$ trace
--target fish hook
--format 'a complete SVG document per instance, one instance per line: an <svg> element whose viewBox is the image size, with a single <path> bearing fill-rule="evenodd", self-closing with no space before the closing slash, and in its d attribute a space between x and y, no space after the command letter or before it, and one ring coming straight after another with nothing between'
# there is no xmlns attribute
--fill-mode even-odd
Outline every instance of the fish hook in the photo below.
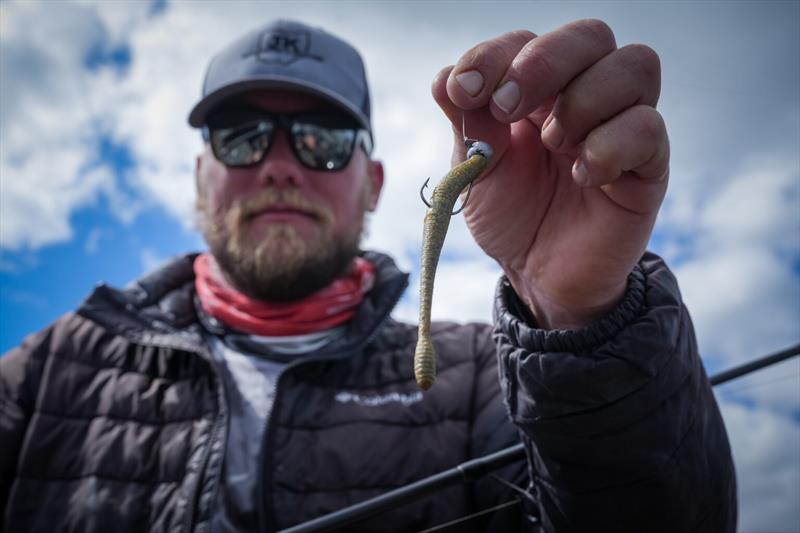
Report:
<svg viewBox="0 0 800 533"><path fill-rule="evenodd" d="M453 216L459 213L464 210L465 207L469 198L472 188L472 182L470 182L466 196L460 208L456 210L451 212L451 216Z"/></svg>
<svg viewBox="0 0 800 533"><path fill-rule="evenodd" d="M486 156L485 150L489 147L482 142L480 148L472 149L475 144L479 142L479 141L469 138L466 134L465 119L465 115L462 111L462 135L465 146L469 149L467 154L468 158L476 153ZM471 194L472 186L472 182L470 182L466 196L460 208L451 212L451 216L457 215L464 210ZM429 208L432 207L431 203L424 197L424 190L428 185L430 177L428 177L425 181L420 189L420 197L425 205ZM491 157L491 153L489 153L487 157Z"/></svg>
<svg viewBox="0 0 800 533"><path fill-rule="evenodd" d="M423 184L419 191L420 197L425 205L429 208L433 208L432 207L431 203L425 198L424 194L424 190L428 185L430 177L428 177ZM458 214L464 209L469 198L472 188L472 184L471 182L468 188L467 194L460 208L456 210L451 212L451 216Z"/></svg>
<svg viewBox="0 0 800 533"><path fill-rule="evenodd" d="M478 141L475 139L469 138L466 133L465 118L465 114L462 110L462 135L464 143L466 148L470 149ZM455 215L461 212L465 207L470 196L472 188L472 181L470 183L467 194L461 206L458 210L451 212L451 216Z"/></svg>
<svg viewBox="0 0 800 533"><path fill-rule="evenodd" d="M431 203L426 199L423 192L424 190L428 185L428 184L430 177L428 177L420 189L419 193L421 198L423 202L428 208L432 207Z"/></svg>

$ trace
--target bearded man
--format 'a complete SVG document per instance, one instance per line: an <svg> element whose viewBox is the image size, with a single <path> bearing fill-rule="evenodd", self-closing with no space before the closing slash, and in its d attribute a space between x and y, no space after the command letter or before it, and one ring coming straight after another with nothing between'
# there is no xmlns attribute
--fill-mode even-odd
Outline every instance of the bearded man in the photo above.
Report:
<svg viewBox="0 0 800 533"><path fill-rule="evenodd" d="M736 520L735 478L725 429L699 357L690 320L673 277L661 259L644 251L668 182L669 145L663 121L655 108L660 88L658 55L642 45L617 48L612 31L601 21L583 19L541 36L516 30L475 46L433 80L433 95L457 132L453 162L463 161L462 118L496 151L489 167L476 184L464 214L476 242L504 269L494 304L495 326L434 323L431 335L440 359L437 386L422 394L411 371L416 328L389 318L408 281L389 257L358 248L366 213L375 209L385 180L381 163L373 159L370 99L362 59L352 46L325 31L292 21L275 21L236 40L213 58L189 124L202 129L205 146L196 163L198 210L209 252L179 258L122 290L100 285L79 308L0 359L0 502L6 531L275 531L325 514L521 441L528 459L477 483L449 489L349 527L354 531L417 531L524 496L459 527L471 531L734 531Z"/></svg>

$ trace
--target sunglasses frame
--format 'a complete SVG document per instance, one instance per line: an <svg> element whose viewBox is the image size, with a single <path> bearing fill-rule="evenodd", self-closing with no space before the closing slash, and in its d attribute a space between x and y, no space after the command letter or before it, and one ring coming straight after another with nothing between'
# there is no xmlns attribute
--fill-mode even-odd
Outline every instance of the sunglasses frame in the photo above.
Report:
<svg viewBox="0 0 800 533"><path fill-rule="evenodd" d="M359 144L370 157L373 148L370 134L367 130L356 125L350 128L336 128L349 130L355 132L349 152L345 160L338 166L333 168L312 166L305 161L298 152L298 148L294 140L292 128L299 118L313 116L329 116L333 118L341 117L349 122L355 122L349 117L339 113L332 113L309 111L297 113L278 113L249 108L239 108L252 116L252 123L256 126L247 135L259 135L258 124L264 120L269 120L273 125L272 132L262 134L269 136L267 146L260 158L250 163L239 165L233 165L226 163L221 155L217 153L217 148L211 140L213 131L230 128L236 126L230 126L214 128L208 124L216 117L223 117L229 113L222 111L213 114L202 128L203 140L211 145L212 152L218 161L230 168L246 168L258 166L265 160L272 148L275 135L279 129L283 129L289 139L289 144L294 157L300 165L311 170L322 172L334 172L343 170L348 166ZM324 129L326 126L317 126Z"/></svg>

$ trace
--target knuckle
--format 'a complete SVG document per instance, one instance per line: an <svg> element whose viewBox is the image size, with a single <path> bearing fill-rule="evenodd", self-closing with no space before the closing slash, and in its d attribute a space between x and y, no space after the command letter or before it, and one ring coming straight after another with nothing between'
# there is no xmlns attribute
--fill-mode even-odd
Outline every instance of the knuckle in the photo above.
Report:
<svg viewBox="0 0 800 533"><path fill-rule="evenodd" d="M637 129L638 135L646 141L652 143L660 143L665 139L666 133L664 121L660 113L653 108L648 106L638 106L636 109L637 113L636 120L638 124Z"/></svg>
<svg viewBox="0 0 800 533"><path fill-rule="evenodd" d="M597 114L598 102L596 96L589 92L572 87L568 87L560 99L558 113L566 125L576 125L581 124Z"/></svg>
<svg viewBox="0 0 800 533"><path fill-rule="evenodd" d="M553 51L543 46L536 46L535 41L532 46L527 47L521 51L514 63L518 66L525 65L525 70L535 70L537 77L542 80L547 80L556 79L559 72L558 59Z"/></svg>
<svg viewBox="0 0 800 533"><path fill-rule="evenodd" d="M455 70L459 72L465 70L472 68L478 68L483 65L485 57L490 54L489 50L492 45L490 42L483 42L474 46L465 52L458 61Z"/></svg>
<svg viewBox="0 0 800 533"><path fill-rule="evenodd" d="M537 35L532 32L524 29L516 30L504 34L501 38L506 38L516 43L524 44L534 39Z"/></svg>
<svg viewBox="0 0 800 533"><path fill-rule="evenodd" d="M646 80L653 83L660 83L661 69L660 57L653 49L646 45L642 44L632 44L624 47L625 54L628 58L628 63L639 72L642 77Z"/></svg>
<svg viewBox="0 0 800 533"><path fill-rule="evenodd" d="M593 142L588 142L585 146L581 156L591 173L597 176L607 178L613 178L619 173L620 165L618 161L618 154L611 150L607 140L596 136L589 139Z"/></svg>
<svg viewBox="0 0 800 533"><path fill-rule="evenodd" d="M458 62L458 70L468 67L477 68L494 65L498 59L509 61L523 47L530 41L535 38L535 34L527 30L516 30L501 35L495 38L480 43L474 46L467 51Z"/></svg>
<svg viewBox="0 0 800 533"><path fill-rule="evenodd" d="M586 33L593 40L603 45L610 47L614 47L616 44L614 33L608 24L601 20L597 19L583 19L575 23L577 28Z"/></svg>

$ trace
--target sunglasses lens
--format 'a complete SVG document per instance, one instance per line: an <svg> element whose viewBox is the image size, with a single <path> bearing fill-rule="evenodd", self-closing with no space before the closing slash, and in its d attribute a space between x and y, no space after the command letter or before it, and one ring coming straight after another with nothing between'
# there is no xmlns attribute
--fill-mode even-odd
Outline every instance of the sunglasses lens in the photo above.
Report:
<svg viewBox="0 0 800 533"><path fill-rule="evenodd" d="M227 110L216 115L208 124L209 138L213 152L218 160L230 167L244 167L258 164L263 160L270 148L277 127L286 128L290 136L293 150L300 163L308 168L319 171L339 171L348 164L354 151L360 130L351 118L338 114L322 114L312 113L292 116L264 114L254 117L253 112L246 110Z"/></svg>
<svg viewBox="0 0 800 533"><path fill-rule="evenodd" d="M240 166L250 166L260 162L269 148L275 127L273 122L266 120L258 120L234 127L215 129L211 129L210 140L213 151L219 160L226 165L235 167Z"/></svg>
<svg viewBox="0 0 800 533"><path fill-rule="evenodd" d="M292 127L292 137L296 154L301 163L312 169L333 171L343 169L350 160L353 151L357 131L351 127L345 127L334 123L326 124L324 120L297 118Z"/></svg>

